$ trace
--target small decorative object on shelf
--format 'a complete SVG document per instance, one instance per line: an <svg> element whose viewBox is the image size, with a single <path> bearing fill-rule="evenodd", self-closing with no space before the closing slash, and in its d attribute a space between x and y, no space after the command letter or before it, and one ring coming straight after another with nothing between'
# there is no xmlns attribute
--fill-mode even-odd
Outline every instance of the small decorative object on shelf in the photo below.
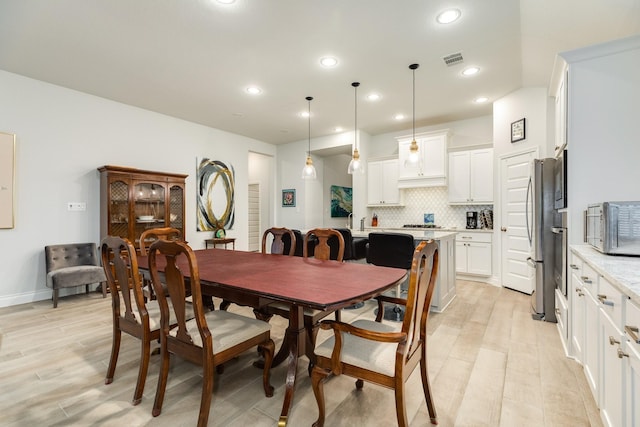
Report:
<svg viewBox="0 0 640 427"><path fill-rule="evenodd" d="M516 121L511 124L511 141L512 143L526 139L525 138L525 118Z"/></svg>
<svg viewBox="0 0 640 427"><path fill-rule="evenodd" d="M221 229L216 230L214 238L224 238L226 237L226 233L224 229L221 228Z"/></svg>
<svg viewBox="0 0 640 427"><path fill-rule="evenodd" d="M373 213L372 220L372 227L377 227L378 225L378 218L376 213Z"/></svg>

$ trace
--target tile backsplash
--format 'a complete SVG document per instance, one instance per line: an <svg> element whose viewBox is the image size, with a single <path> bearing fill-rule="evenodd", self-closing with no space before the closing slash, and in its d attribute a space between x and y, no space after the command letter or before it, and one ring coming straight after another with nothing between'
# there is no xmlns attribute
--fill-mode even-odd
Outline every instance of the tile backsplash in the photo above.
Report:
<svg viewBox="0 0 640 427"><path fill-rule="evenodd" d="M404 206L386 207L367 207L367 217L365 224L370 225L372 216L375 211L378 217L378 227L401 227L405 224L424 224L424 213L434 213L434 225L448 228L453 227L466 228L466 211L480 211L486 209L493 209L493 205L450 205L448 201L448 192L447 187L427 187L421 188L403 189L404 195Z"/></svg>

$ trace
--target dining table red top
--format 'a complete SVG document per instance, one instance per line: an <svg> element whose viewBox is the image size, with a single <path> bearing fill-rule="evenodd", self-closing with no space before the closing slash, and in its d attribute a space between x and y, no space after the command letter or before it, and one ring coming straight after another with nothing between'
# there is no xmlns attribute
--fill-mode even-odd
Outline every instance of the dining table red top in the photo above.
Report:
<svg viewBox="0 0 640 427"><path fill-rule="evenodd" d="M347 305L373 297L396 285L403 280L407 273L402 269L347 262L327 261L300 257L265 254L256 252L232 251L221 249L194 250L197 261L201 283L211 285L232 288L270 299L284 301L320 310L330 309ZM148 258L141 255L138 259L140 268L148 269ZM157 263L160 270L164 268L164 257L158 256ZM186 258L182 259L186 267ZM187 275L189 269L183 269Z"/></svg>

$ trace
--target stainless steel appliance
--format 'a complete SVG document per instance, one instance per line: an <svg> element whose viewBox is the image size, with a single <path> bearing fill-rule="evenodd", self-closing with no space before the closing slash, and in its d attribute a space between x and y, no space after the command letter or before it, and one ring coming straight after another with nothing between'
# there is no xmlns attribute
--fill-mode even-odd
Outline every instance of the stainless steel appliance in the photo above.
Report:
<svg viewBox="0 0 640 427"><path fill-rule="evenodd" d="M640 256L640 201L628 201L626 202L606 202L589 205L586 213L585 224L586 232L585 241L604 254L615 255Z"/></svg>
<svg viewBox="0 0 640 427"><path fill-rule="evenodd" d="M478 212L472 211L468 211L470 212L466 212L466 228L469 229L474 229L478 228Z"/></svg>
<svg viewBox="0 0 640 427"><path fill-rule="evenodd" d="M553 275L555 286L567 298L567 281L568 243L567 216L566 212L557 212L554 218L554 225L551 229L554 240L554 252Z"/></svg>
<svg viewBox="0 0 640 427"><path fill-rule="evenodd" d="M556 157L556 160L554 170L554 205L555 209L562 209L568 207L567 200L567 150L563 148Z"/></svg>
<svg viewBox="0 0 640 427"><path fill-rule="evenodd" d="M553 274L554 252L554 237L552 231L555 213L554 206L554 193L555 167L556 159L548 158L532 160L530 177L526 195L527 206L525 210L526 216L527 231L531 252L526 262L535 270L534 288L532 295L532 317L537 320L543 320L556 323L555 308L555 284Z"/></svg>

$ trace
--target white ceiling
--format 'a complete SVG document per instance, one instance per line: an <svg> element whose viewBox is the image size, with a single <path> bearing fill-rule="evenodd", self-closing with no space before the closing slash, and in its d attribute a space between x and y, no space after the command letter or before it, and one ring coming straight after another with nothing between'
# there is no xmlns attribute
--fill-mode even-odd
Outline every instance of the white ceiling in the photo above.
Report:
<svg viewBox="0 0 640 427"><path fill-rule="evenodd" d="M304 97L313 95L311 131L313 137L330 134L337 125L350 132L354 126L354 102L353 81L362 82L358 92L358 128L372 135L411 128L412 76L408 64L420 63L416 76L416 127L491 114L491 102L523 86L548 86L555 53L640 33L640 0L238 0L230 6L207 0L0 0L0 69L275 144L307 139L307 120L297 115L308 108ZM462 18L446 27L435 23L436 14L451 5L462 10ZM441 57L461 51L465 62L448 68ZM319 65L320 56L335 55L340 61L337 67L326 70ZM460 76L461 69L469 65L480 66L481 72L473 78ZM263 88L263 93L255 97L244 92L246 86L253 84ZM377 102L366 101L365 96L375 91L383 97ZM483 105L473 104L473 98L483 95L491 101ZM392 116L403 112L407 118L399 123Z"/></svg>

